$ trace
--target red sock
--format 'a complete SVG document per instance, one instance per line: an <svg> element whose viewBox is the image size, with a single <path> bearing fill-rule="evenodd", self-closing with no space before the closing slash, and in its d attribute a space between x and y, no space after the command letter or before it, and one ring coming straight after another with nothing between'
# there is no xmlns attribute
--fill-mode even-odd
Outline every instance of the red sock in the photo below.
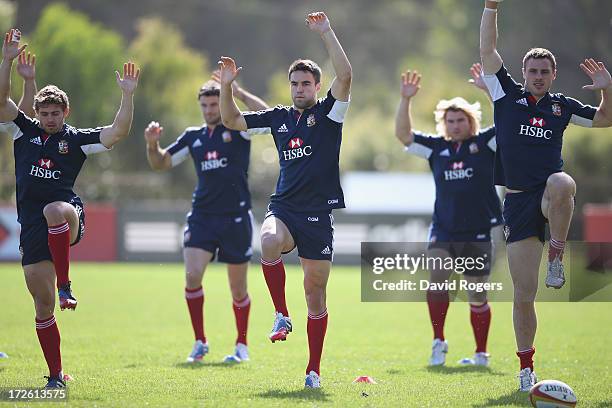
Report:
<svg viewBox="0 0 612 408"><path fill-rule="evenodd" d="M486 301L483 305L478 306L470 305L470 318L476 342L476 353L481 352L486 353L486 348L488 335L491 319L491 310L489 305Z"/></svg>
<svg viewBox="0 0 612 408"><path fill-rule="evenodd" d="M204 318L203 314L204 296L204 292L202 286L198 288L192 289L185 288L185 296L187 303L196 340L200 340L206 344L206 338L204 334Z"/></svg>
<svg viewBox="0 0 612 408"><path fill-rule="evenodd" d="M535 347L531 347L533 348L527 350L521 351L517 351L516 354L519 357L520 361L520 369L522 370L525 368L530 368L533 373L533 356L535 353Z"/></svg>
<svg viewBox="0 0 612 408"><path fill-rule="evenodd" d="M549 262L552 262L557 255L561 261L563 258L564 249L565 245L565 241L559 241L552 238L551 237L549 244L549 249L548 258Z"/></svg>
<svg viewBox="0 0 612 408"><path fill-rule="evenodd" d="M449 296L448 291L429 291L427 293L427 301L429 310L430 318L434 333L434 339L438 338L443 341L445 340L444 335L444 324L449 305Z"/></svg>
<svg viewBox="0 0 612 408"><path fill-rule="evenodd" d="M36 323L36 332L46 361L49 369L49 376L56 377L61 373L62 369L60 345L60 334L54 317L53 315L47 319L35 319Z"/></svg>
<svg viewBox="0 0 612 408"><path fill-rule="evenodd" d="M284 266L281 258L274 261L266 261L261 258L261 263L264 276L267 285L276 311L281 313L286 317L290 317L287 308L285 296L285 281L286 279Z"/></svg>
<svg viewBox="0 0 612 408"><path fill-rule="evenodd" d="M55 268L57 280L57 287L58 289L69 282L69 263L70 241L70 230L68 222L62 224L48 227L48 244Z"/></svg>
<svg viewBox="0 0 612 408"><path fill-rule="evenodd" d="M233 311L234 311L237 330L238 336L237 334L236 344L241 343L247 345L247 333L248 323L251 301L248 295L248 293L243 299L239 300L233 299Z"/></svg>
<svg viewBox="0 0 612 408"><path fill-rule="evenodd" d="M327 310L317 315L308 314L307 329L309 352L309 361L306 370L307 376L312 371L314 371L320 375L320 364L323 348L324 338L326 333L328 318Z"/></svg>

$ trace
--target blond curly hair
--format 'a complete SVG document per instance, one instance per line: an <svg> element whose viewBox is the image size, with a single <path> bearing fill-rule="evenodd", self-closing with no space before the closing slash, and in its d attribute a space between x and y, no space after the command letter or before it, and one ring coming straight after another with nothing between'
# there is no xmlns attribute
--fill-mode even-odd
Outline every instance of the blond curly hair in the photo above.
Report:
<svg viewBox="0 0 612 408"><path fill-rule="evenodd" d="M443 136L445 139L450 140L447 130L445 120L448 111L457 111L464 112L468 118L470 126L470 131L471 135L476 135L480 130L480 122L482 117L481 106L479 102L471 104L463 98L459 97L456 97L449 100L442 100L438 103L434 112L437 133Z"/></svg>

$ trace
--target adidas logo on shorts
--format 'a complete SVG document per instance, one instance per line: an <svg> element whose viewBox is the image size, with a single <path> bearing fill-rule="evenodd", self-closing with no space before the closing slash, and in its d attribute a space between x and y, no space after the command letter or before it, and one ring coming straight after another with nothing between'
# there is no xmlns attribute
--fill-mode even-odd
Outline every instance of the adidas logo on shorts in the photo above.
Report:
<svg viewBox="0 0 612 408"><path fill-rule="evenodd" d="M509 238L510 234L510 229L508 225L505 225L503 229L503 230L505 237L506 241Z"/></svg>
<svg viewBox="0 0 612 408"><path fill-rule="evenodd" d="M326 255L331 255L331 253L332 253L330 248L328 247L330 246L326 246L321 252L321 254Z"/></svg>
<svg viewBox="0 0 612 408"><path fill-rule="evenodd" d="M287 128L286 124L283 124L277 131L280 133L284 133L288 132L288 128Z"/></svg>

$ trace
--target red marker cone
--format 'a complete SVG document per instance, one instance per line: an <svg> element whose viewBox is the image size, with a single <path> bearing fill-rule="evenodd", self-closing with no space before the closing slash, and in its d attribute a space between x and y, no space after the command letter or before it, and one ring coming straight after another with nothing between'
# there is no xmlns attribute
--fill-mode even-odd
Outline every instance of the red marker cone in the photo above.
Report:
<svg viewBox="0 0 612 408"><path fill-rule="evenodd" d="M353 383L365 383L376 384L376 382L372 377L368 376L357 376L353 381Z"/></svg>

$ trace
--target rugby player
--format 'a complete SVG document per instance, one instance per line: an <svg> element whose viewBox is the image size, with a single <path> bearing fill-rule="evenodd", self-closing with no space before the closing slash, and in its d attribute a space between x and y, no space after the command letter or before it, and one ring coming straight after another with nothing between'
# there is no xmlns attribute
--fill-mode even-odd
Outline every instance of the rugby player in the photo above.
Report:
<svg viewBox="0 0 612 408"><path fill-rule="evenodd" d="M514 287L513 322L520 363L519 391L528 391L537 381L533 366L534 344L537 322L534 300L537 292L539 267L543 251L545 224L549 223L550 235L546 282L546 287L561 288L565 282L563 252L574 208L576 185L573 179L562 170L563 162L561 155L563 134L568 124L589 127L612 127L612 78L602 62L587 58L580 66L593 83L582 88L601 92L601 104L597 107L585 105L575 99L550 91L557 73L555 56L545 48L532 48L524 55L522 63L523 84L517 83L508 72L496 47L498 1L486 0L480 30L480 49L484 78L494 103L494 117L498 144L495 172L495 183L506 187L506 195L503 206L504 230L506 237L508 261Z"/></svg>
<svg viewBox="0 0 612 408"><path fill-rule="evenodd" d="M261 230L262 268L275 308L275 320L269 337L271 341L285 340L293 328L285 298L285 271L281 256L297 247L304 274L304 287L308 312L307 328L309 351L309 361L306 369L305 388L320 388L320 362L327 325L326 288L333 256L333 209L344 208L344 199L339 176L339 158L343 122L348 108L352 75L352 68L325 14L317 11L305 17L308 28L319 34L329 54L335 73L330 89L325 97L317 99L321 86L321 69L314 61L302 59L294 61L290 66L288 76L293 106L281 106L258 112L242 113L234 102L231 85L240 72L232 58L221 57L221 114L224 125L231 129L242 131L261 128L271 131L278 151L280 167L280 175Z"/></svg>

